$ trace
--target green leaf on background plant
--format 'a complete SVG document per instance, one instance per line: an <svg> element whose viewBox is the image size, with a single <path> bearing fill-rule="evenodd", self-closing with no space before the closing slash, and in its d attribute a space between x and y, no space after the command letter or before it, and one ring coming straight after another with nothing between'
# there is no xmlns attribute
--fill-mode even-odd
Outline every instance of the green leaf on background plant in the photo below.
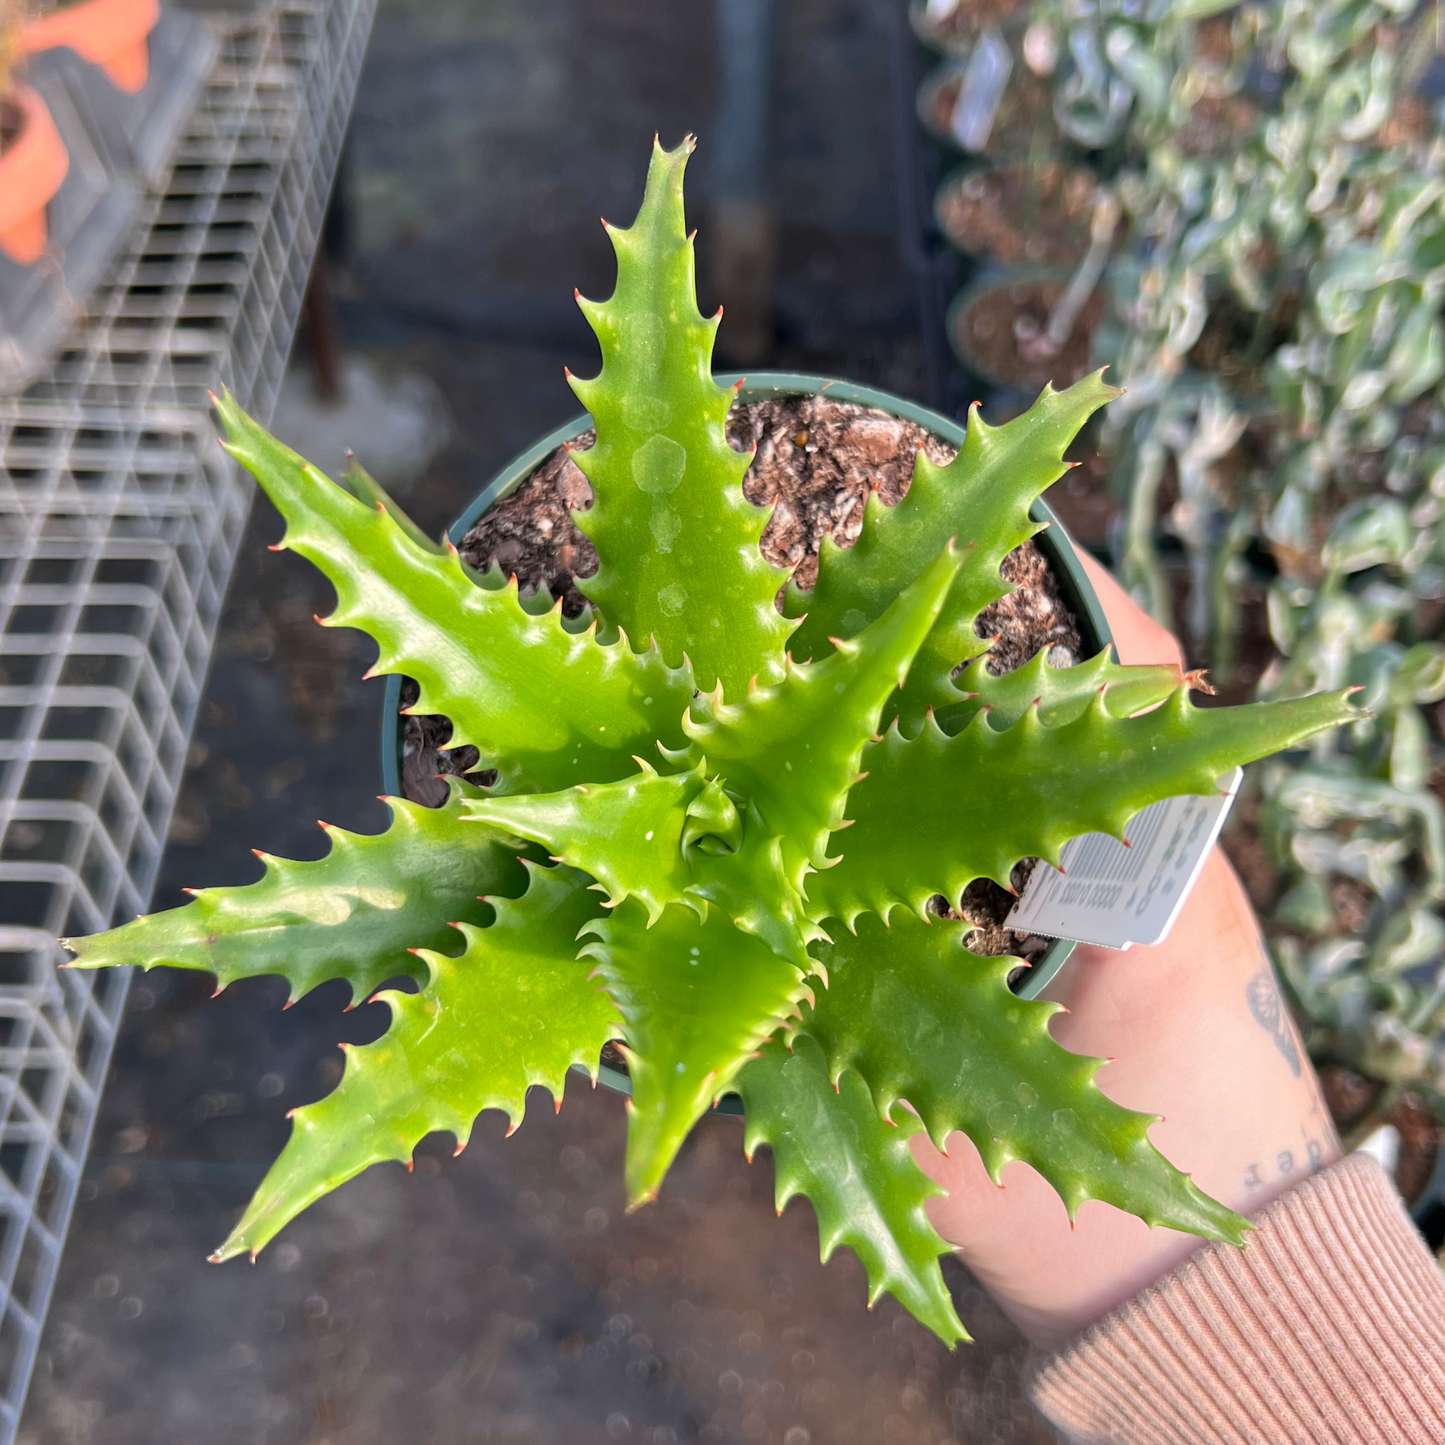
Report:
<svg viewBox="0 0 1445 1445"><path fill-rule="evenodd" d="M1015 997L1005 982L1018 959L974 956L962 944L972 924L937 920L930 924L899 911L886 926L875 914L859 918L856 936L837 929L837 942L816 949L827 969L830 987L818 992L815 1009L805 1009L799 1033L817 1041L835 1082L853 1070L866 1082L881 1119L893 1117L894 1104L905 1098L941 1150L956 1129L971 1138L996 1184L1007 1164L1018 1159L1031 1165L1059 1192L1072 1219L1085 1199L1100 1199L1156 1224L1239 1244L1247 1227L1239 1217L1207 1196L1152 1147L1146 1130L1155 1119L1110 1102L1093 1081L1103 1061L1073 1054L1052 1040L1047 1024L1059 1005Z"/></svg>
<svg viewBox="0 0 1445 1445"><path fill-rule="evenodd" d="M421 693L412 713L446 715L454 724L450 746L475 745L487 766L497 767L502 791L553 789L581 781L609 781L635 772L634 755L651 750L657 741L681 746L680 719L694 688L688 671L668 668L656 652L633 653L623 641L604 647L591 635L572 635L562 626L560 610L534 618L519 604L515 583L495 592L476 584L451 548L439 558L402 530L384 507L368 508L265 432L226 395L216 405L231 438L228 449L256 478L288 523L283 546L313 561L337 589L338 605L324 625L358 627L378 641L379 657L372 674L401 673L416 679Z"/></svg>
<svg viewBox="0 0 1445 1445"><path fill-rule="evenodd" d="M799 1036L791 1052L779 1041L770 1042L741 1072L736 1083L746 1107L745 1146L749 1159L760 1144L773 1152L778 1213L798 1194L809 1198L817 1216L823 1262L842 1244L852 1249L866 1268L870 1306L887 1291L949 1346L970 1338L959 1320L939 1266L939 1256L951 1250L926 1218L925 1200L943 1193L914 1163L908 1140L923 1126L901 1107L890 1123L883 1118L861 1076L847 1069L831 1079L819 1047L810 1037Z"/></svg>
<svg viewBox="0 0 1445 1445"><path fill-rule="evenodd" d="M417 1143L431 1132L448 1131L464 1148L478 1113L494 1107L506 1113L514 1129L522 1118L528 1089L543 1086L560 1102L568 1068L580 1063L595 1077L600 1049L619 1030L615 1010L578 956L577 934L599 907L584 875L529 864L530 883L522 898L496 901L496 921L488 928L460 925L466 948L459 958L425 950L429 981L418 995L389 991L381 995L394 1014L388 1032L373 1044L348 1048L343 1080L327 1098L294 1111L292 1136L215 1260L258 1252L295 1216L325 1194L379 1161L410 1160Z"/></svg>
<svg viewBox="0 0 1445 1445"><path fill-rule="evenodd" d="M1028 514L1036 499L1068 470L1063 454L1090 416L1118 393L1095 373L1058 394L1047 386L1028 412L1001 426L989 427L974 407L958 457L941 468L919 453L909 491L895 507L884 506L875 493L868 501L863 528L854 546L845 550L825 538L820 556L817 586L807 595L789 588L788 611L807 614L789 645L796 656L820 658L830 650L832 637L853 637L882 612L904 585L919 574L951 537L964 552L964 562L941 614L915 661L898 708L907 726L916 727L927 709L960 700L950 675L956 666L983 651L988 644L973 632L978 613L1011 590L998 571L1006 555L1041 530Z"/></svg>
<svg viewBox="0 0 1445 1445"><path fill-rule="evenodd" d="M1390 704L1397 707L1408 703L1423 704L1435 703L1445 696L1445 647L1433 642L1419 642L1407 649L1399 659L1389 680L1388 695Z"/></svg>
<svg viewBox="0 0 1445 1445"><path fill-rule="evenodd" d="M485 924L492 912L480 895L520 893L527 880L515 846L498 838L494 830L462 821L462 799L478 791L452 778L449 802L437 810L397 798L388 799L394 817L387 831L371 837L329 827L330 852L319 861L301 862L265 856L266 874L253 885L198 890L192 903L87 938L65 941L80 968L165 965L214 973L221 989L243 977L278 973L289 981L293 1001L330 978L346 979L357 1002L388 980L416 970L409 948L445 949L458 941L450 923Z"/></svg>
<svg viewBox="0 0 1445 1445"><path fill-rule="evenodd" d="M632 1086L626 1158L626 1189L633 1206L655 1196L666 1172L692 1125L729 1086L738 1070L808 994L801 971L752 934L738 929L721 910L709 907L703 920L690 908L672 903L650 928L641 903L631 899L588 928L595 938L584 948L621 1013Z"/></svg>
<svg viewBox="0 0 1445 1445"><path fill-rule="evenodd" d="M752 459L729 446L724 425L734 394L711 380L711 354L718 318L703 319L696 306L693 246L684 222L683 173L694 144L690 137L673 152L655 144L643 204L632 228L607 228L619 263L616 291L606 303L578 300L603 350L602 372L594 380L569 379L596 424L596 445L572 457L594 488L595 506L574 518L596 547L600 569L577 585L640 647L655 637L664 658L676 667L689 658L700 686L709 691L720 681L727 697L740 698L753 676L769 681L781 675L785 643L792 629L772 603L786 576L764 560L757 545L769 514L746 500L740 485Z"/></svg>
<svg viewBox="0 0 1445 1445"><path fill-rule="evenodd" d="M1236 708L1195 708L1182 686L1161 707L1137 717L1113 718L1102 694L1074 721L1049 729L1032 709L1008 730L995 731L982 715L951 739L930 718L918 738L907 741L895 726L862 756L866 778L849 794L848 811L855 824L835 840L843 860L808 881L808 896L816 916L830 914L851 923L864 910L883 913L900 903L922 916L929 899L938 894L956 900L970 880L985 876L1007 887L1014 864L1029 856L1057 863L1063 843L1084 833L1100 832L1121 838L1131 816L1163 797L1214 792L1219 775L1361 715L1342 693Z"/></svg>

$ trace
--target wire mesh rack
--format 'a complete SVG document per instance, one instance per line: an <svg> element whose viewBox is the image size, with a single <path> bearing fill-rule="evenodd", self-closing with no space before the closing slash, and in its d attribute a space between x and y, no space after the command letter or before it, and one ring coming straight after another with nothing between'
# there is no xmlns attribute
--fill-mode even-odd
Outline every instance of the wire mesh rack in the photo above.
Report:
<svg viewBox="0 0 1445 1445"><path fill-rule="evenodd" d="M372 19L375 0L274 0L244 15L212 12L224 35L220 58L178 150L168 185L149 199L135 246L119 263L48 374L20 396L0 397L0 1445L14 1438L128 985L126 971L89 975L61 969L57 936L92 932L145 909L155 880L231 568L250 505L251 485L215 443L206 393L223 383L257 416L269 417L281 382Z"/></svg>

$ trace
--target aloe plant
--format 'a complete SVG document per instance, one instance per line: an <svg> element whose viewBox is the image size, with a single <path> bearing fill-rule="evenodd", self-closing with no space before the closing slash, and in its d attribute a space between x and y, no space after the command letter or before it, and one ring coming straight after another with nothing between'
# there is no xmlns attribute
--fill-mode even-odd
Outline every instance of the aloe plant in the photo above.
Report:
<svg viewBox="0 0 1445 1445"><path fill-rule="evenodd" d="M1047 1033L1054 1005L1015 998L1005 982L1018 960L974 957L963 947L967 924L931 918L928 902L1036 856L1055 861L1065 840L1092 830L1120 836L1132 814L1165 795L1212 791L1217 775L1337 724L1353 713L1343 693L1244 708L1195 710L1177 670L1093 663L993 677L973 623L1002 594L1001 560L1035 532L1029 506L1064 471L1063 450L1112 390L1092 376L997 429L974 417L955 461L936 467L920 454L909 494L891 510L872 500L856 547L824 546L817 589L774 606L784 578L757 548L767 516L740 489L751 458L729 447L724 424L734 396L709 374L716 320L698 314L681 187L690 142L655 151L637 223L610 231L619 269L612 299L581 304L602 345L601 375L571 382L595 421L596 445L575 455L596 497L576 519L596 544L601 570L582 584L597 609L581 630L428 542L372 491L366 504L267 435L227 397L218 403L234 455L256 476L288 522L284 545L320 566L339 594L327 626L357 626L378 642L377 673L406 673L420 685L416 712L443 714L499 775L489 791L452 778L448 802L434 811L394 798L391 828L374 838L333 831L330 855L310 864L267 859L265 878L249 887L202 890L189 905L71 944L79 967L168 964L235 977L279 972L299 995L327 977L346 978L357 999L415 967L420 991L382 991L394 1017L384 1038L351 1051L335 1093L295 1112L294 1134L216 1259L257 1251L311 1202L379 1160L406 1160L427 1132L449 1130L462 1148L479 1111L500 1108L516 1127L533 1084L561 1099L569 1067L596 1073L603 1044L619 1041L631 1076L625 1184L634 1205L653 1197L688 1130L726 1090L743 1097L748 1151L764 1143L774 1155L778 1202L806 1193L818 1211L824 1256L847 1243L867 1266L871 1300L886 1290L948 1343L966 1337L938 1268L945 1247L924 1209L936 1189L912 1162L908 1136L968 1134L996 1179L1012 1159L1029 1161L1075 1211L1090 1198L1211 1239L1241 1241L1246 1225L1152 1149L1148 1116L1114 1105L1092 1082L1100 1062L1063 1051Z"/></svg>

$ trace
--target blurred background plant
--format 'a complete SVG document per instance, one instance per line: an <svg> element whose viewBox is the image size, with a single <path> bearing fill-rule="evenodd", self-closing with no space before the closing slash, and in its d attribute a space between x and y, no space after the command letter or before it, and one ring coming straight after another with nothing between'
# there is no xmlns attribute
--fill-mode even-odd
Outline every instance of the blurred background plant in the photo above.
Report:
<svg viewBox="0 0 1445 1445"><path fill-rule="evenodd" d="M1231 82L1211 74L1211 51L1220 49L1216 35L1204 22L1224 7L1220 0L1039 0L1030 6L942 1L910 9L915 32L946 57L919 89L918 113L927 132L963 159L941 185L934 205L939 228L962 253L985 266L956 300L946 325L956 355L973 374L998 386L1036 391L1042 377L1065 385L1089 368L1089 336L1101 320L1098 284L1123 235L1117 186L1160 140L1179 137L1190 150L1201 150L1212 137L1228 140L1236 109L1208 110L1216 92ZM1208 94L1200 95L1200 80L1212 81Z"/></svg>
<svg viewBox="0 0 1445 1445"><path fill-rule="evenodd" d="M1353 1138L1365 1136L1409 1094L1445 1125L1445 740L1436 706L1445 698L1445 148L1437 100L1445 88L1445 30L1438 5L1406 0L1262 0L1237 6L1206 0L914 0L913 31L943 59L919 89L919 120L955 160L934 201L938 228L974 268L945 322L956 356L1005 413L1039 385L1104 363L1127 394L1107 410L1096 442L1105 460L1078 488L1111 494L1112 522L1084 539L1112 561L1134 597L1182 637L1191 665L1207 667L1223 698L1284 697L1354 682L1364 688L1374 719L1297 757L1255 769L1226 840L1260 910L1313 1056L1325 1069L1336 1113Z"/></svg>
<svg viewBox="0 0 1445 1445"><path fill-rule="evenodd" d="M1233 841L1318 1063L1343 1065L1371 1082L1362 1105L1338 1109L1361 1133L1392 1111L1402 1088L1417 1090L1445 1118L1445 819L1438 796L1445 753L1435 704L1445 697L1445 419L1438 386L1445 371L1445 153L1433 105L1421 89L1440 46L1437 6L1272 0L1195 24L1163 105L1135 114L1136 165L1126 160L1115 181L1130 232L1110 275L1111 317L1095 334L1095 354L1129 390L1105 424L1118 517L1111 550L1127 587L1155 615L1176 628L1225 693L1281 697L1351 682L1362 686L1374 720L1299 757L1258 770L1236 821Z"/></svg>

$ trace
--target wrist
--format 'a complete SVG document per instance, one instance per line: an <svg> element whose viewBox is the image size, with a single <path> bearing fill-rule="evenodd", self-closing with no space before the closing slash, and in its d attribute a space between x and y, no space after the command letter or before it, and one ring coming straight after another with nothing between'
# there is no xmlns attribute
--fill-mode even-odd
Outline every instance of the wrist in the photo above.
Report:
<svg viewBox="0 0 1445 1445"><path fill-rule="evenodd" d="M1339 1146L1306 1055L1278 995L1257 924L1237 879L1221 855L1213 854L1168 941L1122 953L1081 947L1047 994L1067 1008L1050 1022L1056 1040L1074 1052L1110 1060L1095 1080L1104 1093L1125 1107L1163 1117L1149 1129L1152 1144L1208 1194L1247 1218L1339 1157ZM936 1226L1034 1344L1053 1349L1167 1273L1202 1246L1199 1238L1146 1224L1099 1201L1085 1201L1072 1225L1058 1196L1042 1177L1020 1162L1007 1166L999 1188L989 1179L972 1144L956 1134L946 1159L920 1146L920 1163L949 1193L929 1207Z"/></svg>

